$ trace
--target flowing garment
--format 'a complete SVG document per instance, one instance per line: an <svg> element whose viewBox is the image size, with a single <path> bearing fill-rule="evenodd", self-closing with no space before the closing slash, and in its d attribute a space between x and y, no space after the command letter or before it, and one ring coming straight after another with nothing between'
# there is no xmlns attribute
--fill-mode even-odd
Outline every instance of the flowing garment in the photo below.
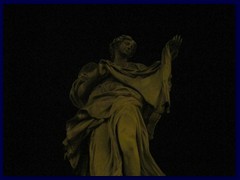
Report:
<svg viewBox="0 0 240 180"><path fill-rule="evenodd" d="M67 122L66 137L63 143L66 149L65 157L68 159L72 167L77 175L104 176L124 176L123 159L122 154L118 139L117 128L119 120L123 118L136 122L136 136L137 148L139 153L141 173L142 176L163 176L165 175L156 163L150 153L149 148L149 135L154 132L148 132L146 125L150 122L143 118L144 110L143 106L147 105L159 113L169 112L170 98L169 94L171 86L170 80L171 78L171 57L168 51L162 53L162 62L157 62L151 66L147 67L141 64L129 62L127 67L121 67L108 60L103 60L96 64L92 64L88 65L91 72L95 71L95 73L88 73L87 69L80 71L80 76L73 84L70 94L70 98L75 106L80 109L75 116ZM88 74L88 79L84 81L81 77L82 73ZM83 85L85 90L83 95L79 92Z"/></svg>

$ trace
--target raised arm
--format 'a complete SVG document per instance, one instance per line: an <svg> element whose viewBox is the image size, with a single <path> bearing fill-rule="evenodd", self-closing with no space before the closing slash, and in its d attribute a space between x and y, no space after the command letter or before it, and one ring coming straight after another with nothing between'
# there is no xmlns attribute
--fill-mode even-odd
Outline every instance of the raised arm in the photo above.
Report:
<svg viewBox="0 0 240 180"><path fill-rule="evenodd" d="M172 75L171 74L171 64L172 60L176 58L178 54L180 46L182 42L182 38L178 35L176 35L166 43L166 44L162 51L160 75L162 84L162 88L161 92L162 94L161 99L162 97L161 101L164 102L164 108L165 108L167 113L169 110L170 102L170 98L171 80ZM157 122L158 122L162 115L160 111L159 113L159 108L156 108L151 114L148 122L147 127L149 134L149 138L152 139L153 137L154 130L156 126ZM160 105L163 105L161 102Z"/></svg>

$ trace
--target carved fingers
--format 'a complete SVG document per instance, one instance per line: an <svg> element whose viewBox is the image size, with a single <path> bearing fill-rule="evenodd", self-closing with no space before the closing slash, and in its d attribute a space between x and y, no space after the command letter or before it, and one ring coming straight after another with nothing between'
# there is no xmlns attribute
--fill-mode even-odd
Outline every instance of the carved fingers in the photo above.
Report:
<svg viewBox="0 0 240 180"><path fill-rule="evenodd" d="M181 46L182 42L182 37L180 35L176 35L169 41L171 41L170 46L171 44L172 48L179 48Z"/></svg>

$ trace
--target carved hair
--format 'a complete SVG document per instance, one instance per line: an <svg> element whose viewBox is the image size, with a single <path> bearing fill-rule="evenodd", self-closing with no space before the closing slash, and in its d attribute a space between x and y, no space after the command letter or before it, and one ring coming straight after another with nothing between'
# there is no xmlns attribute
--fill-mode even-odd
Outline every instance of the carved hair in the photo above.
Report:
<svg viewBox="0 0 240 180"><path fill-rule="evenodd" d="M132 53L130 57L132 57L136 50L137 45L136 43L131 36L126 35L122 35L116 38L110 43L109 48L110 53L111 57L111 59L114 59L115 51L115 50L120 44L122 42L125 40L130 40L134 42L134 45Z"/></svg>

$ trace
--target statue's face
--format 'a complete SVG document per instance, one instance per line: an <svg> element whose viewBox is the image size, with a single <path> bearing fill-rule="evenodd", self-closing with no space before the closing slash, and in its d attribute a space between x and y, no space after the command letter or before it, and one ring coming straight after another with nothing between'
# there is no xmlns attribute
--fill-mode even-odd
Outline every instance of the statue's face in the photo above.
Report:
<svg viewBox="0 0 240 180"><path fill-rule="evenodd" d="M124 56L129 57L131 57L132 56L134 52L134 48L135 44L134 41L130 40L126 40L128 39L124 40L119 44L118 49L119 53Z"/></svg>

